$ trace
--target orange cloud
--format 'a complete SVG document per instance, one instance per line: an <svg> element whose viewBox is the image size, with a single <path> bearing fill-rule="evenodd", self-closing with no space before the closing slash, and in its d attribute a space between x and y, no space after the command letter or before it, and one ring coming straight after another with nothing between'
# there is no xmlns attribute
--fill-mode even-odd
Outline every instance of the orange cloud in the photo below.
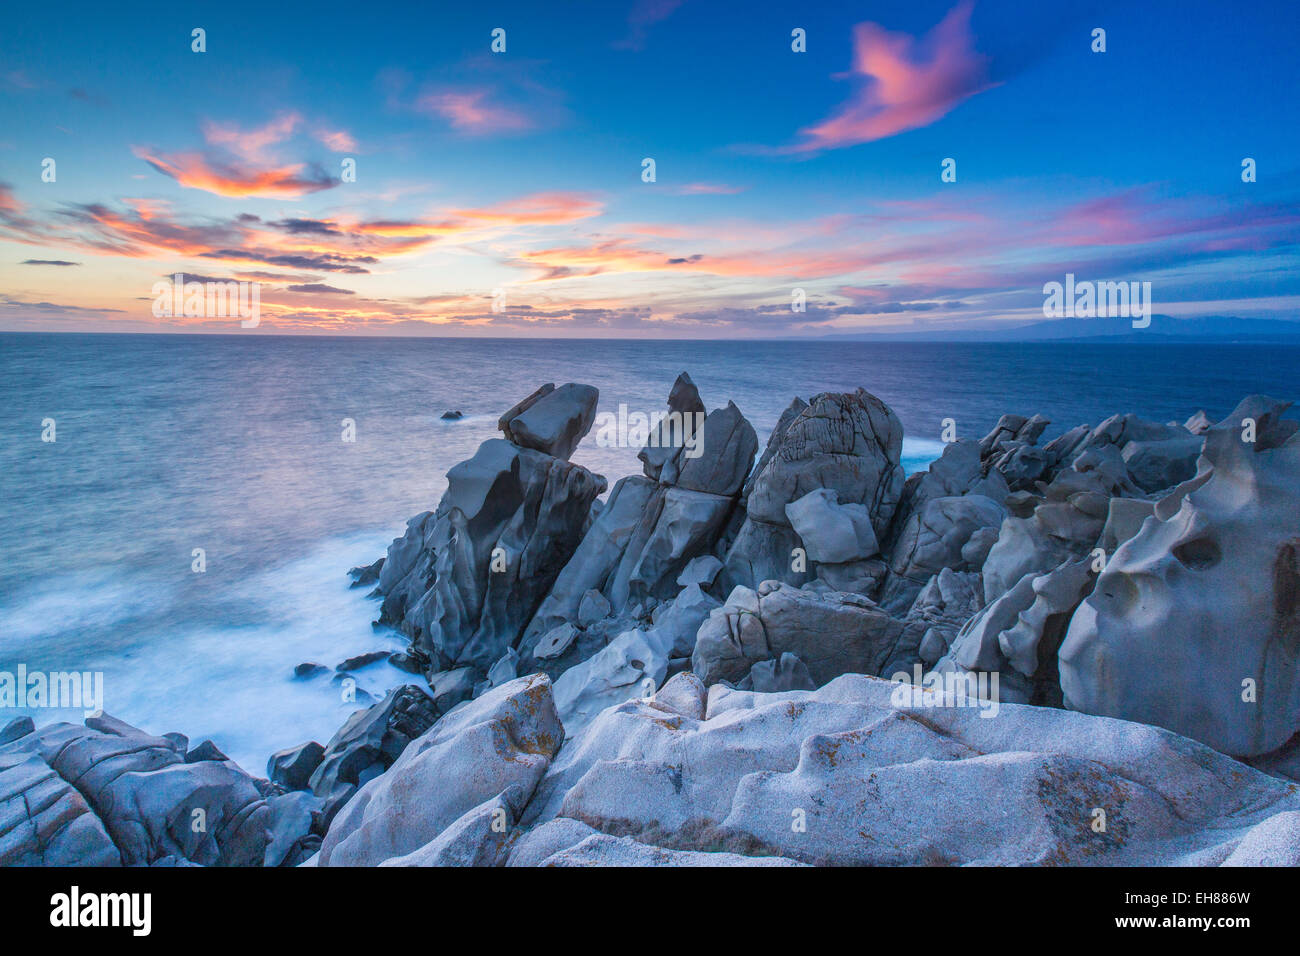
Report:
<svg viewBox="0 0 1300 956"><path fill-rule="evenodd" d="M200 153L156 154L142 147L133 147L134 154L149 163L155 170L174 179L183 186L202 190L221 196L235 198L249 197L291 199L334 187L338 183L318 168L306 173L304 164L294 164L266 169L256 169L234 164L218 163Z"/></svg>
<svg viewBox="0 0 1300 956"><path fill-rule="evenodd" d="M563 224L598 216L603 210L603 204L586 194L566 192L543 192L487 207L451 210L450 215L468 220L513 225Z"/></svg>

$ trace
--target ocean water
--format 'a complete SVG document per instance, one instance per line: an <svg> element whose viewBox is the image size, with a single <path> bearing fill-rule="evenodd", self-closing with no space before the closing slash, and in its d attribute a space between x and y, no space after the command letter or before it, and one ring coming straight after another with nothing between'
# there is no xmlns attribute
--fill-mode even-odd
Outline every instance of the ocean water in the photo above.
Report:
<svg viewBox="0 0 1300 956"><path fill-rule="evenodd" d="M208 737L251 772L262 773L270 752L312 738L325 742L353 708L327 676L294 681L293 666L306 660L332 666L353 654L404 646L393 633L371 628L378 604L347 584L346 570L379 557L410 516L436 506L449 469L493 434L499 414L544 382L585 381L601 389L600 411L660 412L675 375L688 370L710 409L733 399L765 439L791 397L864 387L892 405L905 426L904 466L917 471L939 454L942 419L953 418L962 437L981 437L1003 412L1043 413L1054 421L1046 437L1119 411L1180 422L1201 408L1217 420L1250 391L1300 398L1300 349L1270 346L656 342L36 334L0 334L0 671L103 671L105 710L155 733L181 731L195 741ZM573 459L611 479L639 471L635 448L597 448L592 435ZM361 690L376 695L410 677L381 663L354 673ZM42 722L81 719L79 711L9 709L0 721L25 712ZM45 419L55 420L55 442L41 441ZM206 571L192 570L196 548L205 552ZM343 442L345 418L355 423L355 442ZM458 422L439 420L448 408L466 413Z"/></svg>

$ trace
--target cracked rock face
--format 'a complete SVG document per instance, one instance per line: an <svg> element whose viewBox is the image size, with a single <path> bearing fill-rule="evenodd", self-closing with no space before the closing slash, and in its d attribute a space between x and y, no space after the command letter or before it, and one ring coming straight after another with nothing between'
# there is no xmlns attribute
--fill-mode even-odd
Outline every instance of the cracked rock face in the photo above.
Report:
<svg viewBox="0 0 1300 956"><path fill-rule="evenodd" d="M876 397L861 389L854 393L826 393L818 395L788 425L761 473L757 476L748 497L748 515L753 519L788 526L785 506L818 489L834 490L840 504L863 504L869 509L877 539L884 537L901 494L904 477L900 461L903 428L894 412Z"/></svg>
<svg viewBox="0 0 1300 956"><path fill-rule="evenodd" d="M1197 475L1157 504L1155 515L1113 553L1090 596L1075 614L1060 653L1061 681L1067 707L1166 727L1237 756L1256 756L1278 748L1300 728L1300 503L1300 439L1294 435L1298 423L1277 417L1290 405L1254 395L1207 433ZM1252 420L1255 442L1243 441L1249 430Z"/></svg>

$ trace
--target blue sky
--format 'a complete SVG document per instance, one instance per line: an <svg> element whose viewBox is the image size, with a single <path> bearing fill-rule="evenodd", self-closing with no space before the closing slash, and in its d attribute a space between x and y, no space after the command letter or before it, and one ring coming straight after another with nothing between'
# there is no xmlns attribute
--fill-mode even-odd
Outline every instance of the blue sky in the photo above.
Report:
<svg viewBox="0 0 1300 956"><path fill-rule="evenodd" d="M875 2L853 6L652 0L631 3L497 4L456 11L432 5L142 5L129 12L82 4L14 8L0 37L0 329L234 330L237 319L154 316L152 284L171 274L260 283L264 332L752 337L862 330L979 327L1041 319L1044 283L1064 277L1152 282L1157 312L1296 317L1300 118L1295 50L1300 9L1294 2L1208 3ZM1242 158L1257 161L1257 182L1242 183ZM941 182L940 162L956 159L956 182ZM206 30L206 53L191 51L193 28ZM1106 29L1106 52L1091 51L1093 28ZM806 53L791 50L791 29L806 31ZM506 30L506 52L490 51L495 27ZM791 312L792 289L806 294L807 311ZM345 159L355 160L356 182L340 181ZM644 158L655 159L655 182L642 181ZM55 160L55 181L42 181L44 159Z"/></svg>

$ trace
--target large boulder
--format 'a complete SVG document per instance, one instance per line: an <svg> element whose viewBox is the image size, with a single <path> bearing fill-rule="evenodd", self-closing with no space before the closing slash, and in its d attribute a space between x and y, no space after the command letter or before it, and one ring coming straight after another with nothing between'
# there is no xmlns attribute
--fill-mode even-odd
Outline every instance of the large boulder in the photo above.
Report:
<svg viewBox="0 0 1300 956"><path fill-rule="evenodd" d="M735 498L661 484L651 496L637 525L632 532L620 560L607 581L604 592L616 612L633 604L652 597L657 601L671 598L678 590L676 579L690 561L710 550L722 531L735 504Z"/></svg>
<svg viewBox="0 0 1300 956"><path fill-rule="evenodd" d="M816 562L843 563L870 558L879 553L879 548L868 510L861 504L840 505L837 492L829 489L818 489L785 506L785 513L792 527L803 542L809 558Z"/></svg>
<svg viewBox="0 0 1300 956"><path fill-rule="evenodd" d="M584 594L593 589L604 591L634 533L641 524L648 505L658 488L654 482L642 476L630 476L619 480L614 486L606 503L557 577L550 591L537 610L526 630L523 647L526 652L536 645L542 636L556 627L575 620Z"/></svg>
<svg viewBox="0 0 1300 956"><path fill-rule="evenodd" d="M664 466L660 481L685 489L717 495L732 496L738 495L753 464L758 448L756 431L732 402L724 408L716 409L706 417L698 434L693 435L691 443Z"/></svg>
<svg viewBox="0 0 1300 956"><path fill-rule="evenodd" d="M405 857L429 845L466 814L498 795L509 803L512 818L523 809L565 736L556 711L548 677L532 674L494 688L472 702L452 711L409 746L387 772L366 784L332 821L323 841L318 861L319 866L370 866ZM437 859L440 850L435 844L424 855Z"/></svg>
<svg viewBox="0 0 1300 956"><path fill-rule="evenodd" d="M498 426L508 440L516 445L539 451L547 455L567 460L593 425L599 394L594 386L569 383L558 388L548 383L500 417Z"/></svg>
<svg viewBox="0 0 1300 956"><path fill-rule="evenodd" d="M555 706L567 732L572 735L603 709L632 698L652 696L665 679L671 651L671 637L661 632L634 629L623 633L588 659L566 670L556 681L554 687Z"/></svg>
<svg viewBox="0 0 1300 956"><path fill-rule="evenodd" d="M778 659L787 651L800 659L818 686L846 672L877 673L901 635L901 625L862 595L832 592L821 594L769 580L755 590L741 586L733 590L724 606L714 610L700 627L692 660L692 669L707 685L722 681L737 683L747 676L756 662Z"/></svg>
<svg viewBox="0 0 1300 956"><path fill-rule="evenodd" d="M781 435L780 442L755 480L747 500L748 518L787 526L786 506L812 491L823 488L835 491L841 504L862 504L868 509L877 538L885 535L902 491L904 476L900 461L903 429L892 409L861 388L854 393L825 393L814 396L809 406L799 413Z"/></svg>
<svg viewBox="0 0 1300 956"><path fill-rule="evenodd" d="M1300 484L1300 423L1279 417L1290 404L1252 395L1207 433L1197 475L1160 501L1136 534L1113 552L1091 595L1074 616L1060 654L1061 683L1067 707L1168 727L1235 756L1256 756L1280 747L1300 729L1300 514L1295 493Z"/></svg>
<svg viewBox="0 0 1300 956"><path fill-rule="evenodd" d="M101 821L81 794L55 771L36 752L0 752L0 866L121 866L121 856Z"/></svg>

